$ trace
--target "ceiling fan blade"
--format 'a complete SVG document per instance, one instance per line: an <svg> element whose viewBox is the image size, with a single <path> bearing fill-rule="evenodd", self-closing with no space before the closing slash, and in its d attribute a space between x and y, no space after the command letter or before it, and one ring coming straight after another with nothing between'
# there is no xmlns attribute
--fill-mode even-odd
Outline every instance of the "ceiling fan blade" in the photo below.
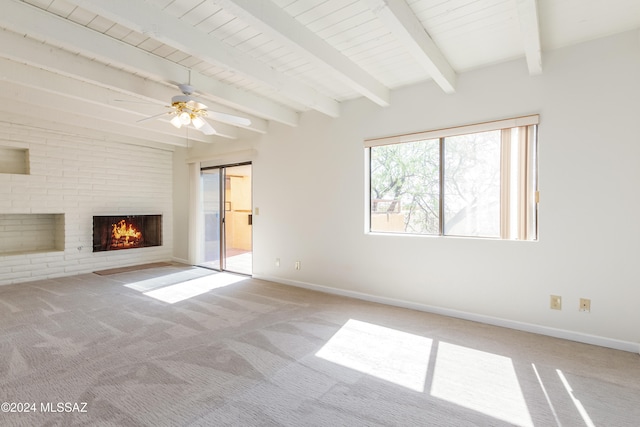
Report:
<svg viewBox="0 0 640 427"><path fill-rule="evenodd" d="M204 124L198 129L206 135L212 135L217 134L216 130L205 120L203 118L202 120Z"/></svg>
<svg viewBox="0 0 640 427"><path fill-rule="evenodd" d="M153 116L147 117L136 121L138 123L154 119L161 117L165 115L170 115L174 113L172 112L164 112Z"/></svg>
<svg viewBox="0 0 640 427"><path fill-rule="evenodd" d="M207 115L213 119L232 124L243 126L247 126L251 124L251 120L247 118L242 117L225 113L212 111L207 111Z"/></svg>

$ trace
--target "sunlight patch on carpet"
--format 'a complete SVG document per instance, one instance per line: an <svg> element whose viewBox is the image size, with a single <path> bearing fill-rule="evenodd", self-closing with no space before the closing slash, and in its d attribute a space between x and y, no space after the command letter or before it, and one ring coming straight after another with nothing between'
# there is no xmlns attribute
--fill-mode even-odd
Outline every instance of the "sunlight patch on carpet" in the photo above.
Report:
<svg viewBox="0 0 640 427"><path fill-rule="evenodd" d="M587 427L595 427L593 422L580 400L575 397L573 390L569 383L564 375L561 370L557 369L557 373L566 390L584 422Z"/></svg>
<svg viewBox="0 0 640 427"><path fill-rule="evenodd" d="M511 359L506 357L444 342L439 342L431 389L431 395L506 422L521 426L534 426Z"/></svg>
<svg viewBox="0 0 640 427"><path fill-rule="evenodd" d="M230 285L247 279L246 277L224 273L210 275L203 277L181 282L168 286L146 292L144 292L144 295L172 304L206 293L212 290Z"/></svg>
<svg viewBox="0 0 640 427"><path fill-rule="evenodd" d="M157 288L165 287L165 286L183 283L193 279L195 275L190 271L181 271L175 273L165 274L155 277L126 284L123 286L141 292L147 292Z"/></svg>
<svg viewBox="0 0 640 427"><path fill-rule="evenodd" d="M531 364L531 365L543 393L551 411L558 426L561 426L562 424L558 416L557 412L549 395L542 379L534 363Z"/></svg>
<svg viewBox="0 0 640 427"><path fill-rule="evenodd" d="M316 353L317 357L383 380L388 381L415 391L422 392L424 387L432 343L432 339L361 321L351 319Z"/></svg>

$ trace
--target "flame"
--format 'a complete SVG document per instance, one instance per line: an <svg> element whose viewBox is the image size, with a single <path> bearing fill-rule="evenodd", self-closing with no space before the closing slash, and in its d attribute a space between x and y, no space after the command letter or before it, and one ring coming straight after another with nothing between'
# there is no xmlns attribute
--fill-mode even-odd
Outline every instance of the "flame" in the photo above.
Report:
<svg viewBox="0 0 640 427"><path fill-rule="evenodd" d="M132 224L127 224L125 220L121 220L118 224L112 224L112 234L115 240L118 241L124 238L125 240L125 244L129 242L130 238L134 240L140 239L142 236L141 232L135 229Z"/></svg>

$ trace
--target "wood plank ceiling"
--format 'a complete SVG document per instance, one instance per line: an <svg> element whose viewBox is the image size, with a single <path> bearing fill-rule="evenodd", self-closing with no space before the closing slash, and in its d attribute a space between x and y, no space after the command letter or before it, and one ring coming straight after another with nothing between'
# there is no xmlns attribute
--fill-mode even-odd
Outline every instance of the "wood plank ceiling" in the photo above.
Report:
<svg viewBox="0 0 640 427"><path fill-rule="evenodd" d="M531 76L544 72L544 51L640 27L640 2L636 0L146 0L0 0L4 11L0 17L0 106L5 121L31 126L78 126L143 142L149 141L184 146L189 139L208 143L266 133L270 120L295 127L300 113L314 109L331 117L339 117L341 102L363 96L379 106L388 106L392 89L432 79L445 93L455 93L458 73L509 60L524 58ZM179 83L190 83L196 90L195 95L209 106L208 120L217 132L209 136L192 129L176 129L168 123L171 116L142 122L137 120L164 112L173 95L179 95ZM242 126L215 112L248 117L252 124Z"/></svg>

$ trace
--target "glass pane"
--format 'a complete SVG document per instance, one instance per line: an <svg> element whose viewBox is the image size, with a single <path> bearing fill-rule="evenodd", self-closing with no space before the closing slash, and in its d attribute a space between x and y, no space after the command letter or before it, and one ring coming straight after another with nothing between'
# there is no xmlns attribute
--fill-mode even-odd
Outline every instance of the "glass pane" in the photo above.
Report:
<svg viewBox="0 0 640 427"><path fill-rule="evenodd" d="M252 213L251 176L251 165L242 165L225 168L225 249L225 270L248 275L252 274Z"/></svg>
<svg viewBox="0 0 640 427"><path fill-rule="evenodd" d="M445 138L444 181L444 235L495 237L500 237L500 155L501 131L493 131Z"/></svg>
<svg viewBox="0 0 640 427"><path fill-rule="evenodd" d="M204 219L204 246L203 251L204 261L202 265L211 268L220 269L220 169L212 169L210 170L204 170L201 172L202 186L202 198Z"/></svg>
<svg viewBox="0 0 640 427"><path fill-rule="evenodd" d="M371 191L371 231L404 233L439 234L439 139L375 147L371 148L371 173L370 177Z"/></svg>

